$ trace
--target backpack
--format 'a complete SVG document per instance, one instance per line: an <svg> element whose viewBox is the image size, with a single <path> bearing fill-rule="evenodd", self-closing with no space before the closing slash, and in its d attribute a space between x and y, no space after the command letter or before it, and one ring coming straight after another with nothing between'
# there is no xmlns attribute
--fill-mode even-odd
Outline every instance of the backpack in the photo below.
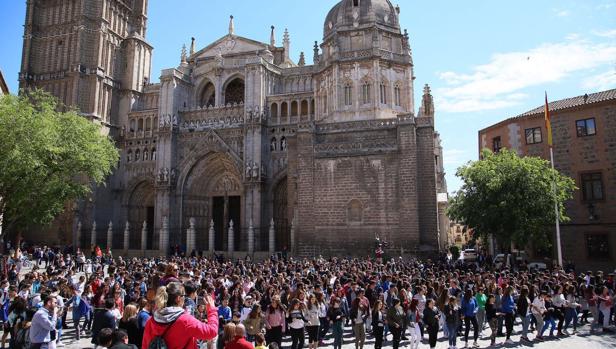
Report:
<svg viewBox="0 0 616 349"><path fill-rule="evenodd" d="M162 334L159 336L154 337L150 343L147 349L168 349L168 346L164 338L164 337L167 332L179 318L180 317L178 317L167 326Z"/></svg>
<svg viewBox="0 0 616 349"><path fill-rule="evenodd" d="M0 321L5 322L9 321L8 320L9 314L9 309L11 301L7 298L4 303L4 304L1 305L0 314Z"/></svg>

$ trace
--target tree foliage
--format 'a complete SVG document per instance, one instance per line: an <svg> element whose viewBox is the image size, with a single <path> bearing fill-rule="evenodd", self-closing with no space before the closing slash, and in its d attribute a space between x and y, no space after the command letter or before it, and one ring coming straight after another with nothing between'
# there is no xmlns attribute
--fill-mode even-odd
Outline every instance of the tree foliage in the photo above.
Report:
<svg viewBox="0 0 616 349"><path fill-rule="evenodd" d="M451 198L448 211L449 217L473 228L476 238L486 238L492 234L500 245L508 246L512 242L522 248L532 242L534 246L541 247L549 246L549 234L555 223L554 198L558 204L561 223L568 221L564 206L564 202L572 198L573 192L576 188L574 180L552 169L549 161L536 157L520 157L514 152L503 148L497 155L487 149L482 152L482 160L471 162L459 168L456 174L463 182L461 189Z"/></svg>
<svg viewBox="0 0 616 349"><path fill-rule="evenodd" d="M31 91L18 96L8 95L0 97L0 212L3 217L3 230L11 233L36 225L47 225L61 212L68 201L84 197L91 192L93 185L102 184L118 162L119 154L112 140L101 133L101 127L85 118L73 110L62 112L55 98L41 91Z"/></svg>

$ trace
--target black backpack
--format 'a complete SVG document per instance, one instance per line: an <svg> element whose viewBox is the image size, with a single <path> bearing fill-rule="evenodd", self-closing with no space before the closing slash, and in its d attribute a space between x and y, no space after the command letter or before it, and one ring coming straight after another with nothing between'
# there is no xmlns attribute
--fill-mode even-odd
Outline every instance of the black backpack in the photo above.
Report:
<svg viewBox="0 0 616 349"><path fill-rule="evenodd" d="M26 328L21 328L15 332L15 335L11 337L10 344L9 342L9 347L12 349L28 349L30 346L30 340L29 335L30 327Z"/></svg>
<svg viewBox="0 0 616 349"><path fill-rule="evenodd" d="M168 349L168 346L164 338L164 337L168 330L172 327L175 322L179 317L177 319L168 324L163 333L159 336L154 337L150 343L147 349Z"/></svg>

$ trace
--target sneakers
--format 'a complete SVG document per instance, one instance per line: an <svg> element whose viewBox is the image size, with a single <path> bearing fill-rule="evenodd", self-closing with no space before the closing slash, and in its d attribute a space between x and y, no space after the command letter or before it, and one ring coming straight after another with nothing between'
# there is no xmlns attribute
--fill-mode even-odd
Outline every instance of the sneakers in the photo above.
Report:
<svg viewBox="0 0 616 349"><path fill-rule="evenodd" d="M561 335L567 335L567 337L570 333L565 329L561 332Z"/></svg>
<svg viewBox="0 0 616 349"><path fill-rule="evenodd" d="M476 340L475 342L474 340L473 345L474 348L478 348L479 346L479 345Z"/></svg>
<svg viewBox="0 0 616 349"><path fill-rule="evenodd" d="M468 348L468 342L465 342L465 344L463 348Z"/></svg>
<svg viewBox="0 0 616 349"><path fill-rule="evenodd" d="M509 339L508 339L504 342L507 344L514 344L513 340Z"/></svg>

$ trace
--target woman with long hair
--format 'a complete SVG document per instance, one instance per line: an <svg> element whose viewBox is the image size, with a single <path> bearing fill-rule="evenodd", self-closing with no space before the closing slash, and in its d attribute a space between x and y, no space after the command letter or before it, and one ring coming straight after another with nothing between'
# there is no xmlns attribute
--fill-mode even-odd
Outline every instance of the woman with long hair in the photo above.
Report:
<svg viewBox="0 0 616 349"><path fill-rule="evenodd" d="M290 307L288 311L287 317L289 318L289 324L288 324L292 340L291 349L302 349L304 345L304 333L306 321L305 320L305 305L299 299L295 298L291 301Z"/></svg>
<svg viewBox="0 0 616 349"><path fill-rule="evenodd" d="M183 285L174 281L165 286L160 287L157 292L157 300L158 308L147 322L145 328L141 348L148 348L151 341L156 337L161 336L166 343L168 349L180 349L188 347L195 348L197 340L210 340L216 337L218 325L217 309L210 295L206 295L206 305L208 316L208 322L204 323L185 313L184 307L185 293Z"/></svg>
<svg viewBox="0 0 616 349"><path fill-rule="evenodd" d="M383 338L384 326L386 319L383 309L383 303L381 300L377 300L373 306L372 315L372 332L375 339L374 349L382 349Z"/></svg>
<svg viewBox="0 0 616 349"><path fill-rule="evenodd" d="M254 342L256 334L261 333L264 326L264 323L261 311L261 305L257 303L252 306L252 309L243 323L246 328L247 337L246 339L251 342Z"/></svg>
<svg viewBox="0 0 616 349"><path fill-rule="evenodd" d="M409 329L411 337L411 341L410 344L411 348L417 348L421 342L421 332L420 325L421 315L418 309L419 300L413 299L410 304L408 314L409 325Z"/></svg>
<svg viewBox="0 0 616 349"><path fill-rule="evenodd" d="M141 332L138 327L137 316L137 307L133 304L128 304L124 309L123 315L118 324L118 328L125 330L128 336L129 344L133 344L136 346L141 346L142 337Z"/></svg>
<svg viewBox="0 0 616 349"><path fill-rule="evenodd" d="M465 329L465 333L464 337L465 341L465 346L468 346L468 337L470 329L471 322L473 326L473 340L474 338L473 346L478 348L477 338L478 340L478 325L476 317L476 314L478 310L478 306L475 298L474 298L470 289L467 289L464 293L461 306L462 318L464 321Z"/></svg>
<svg viewBox="0 0 616 349"><path fill-rule="evenodd" d="M265 322L266 334L265 333L267 343L277 343L279 349L282 345L282 337L285 331L286 325L286 315L285 317L286 309L282 306L280 297L281 296L277 295L272 296L272 301L270 305L266 310L264 318Z"/></svg>
<svg viewBox="0 0 616 349"><path fill-rule="evenodd" d="M320 323L319 310L319 306L318 301L315 294L311 294L308 298L308 303L306 309L306 319L307 321L306 328L308 335L309 349L315 349L318 347L319 339L319 327Z"/></svg>
<svg viewBox="0 0 616 349"><path fill-rule="evenodd" d="M318 291L315 294L317 301L319 312L319 320L320 324L319 329L319 346L325 345L323 341L329 330L329 322L327 318L328 305L325 296L322 292Z"/></svg>

